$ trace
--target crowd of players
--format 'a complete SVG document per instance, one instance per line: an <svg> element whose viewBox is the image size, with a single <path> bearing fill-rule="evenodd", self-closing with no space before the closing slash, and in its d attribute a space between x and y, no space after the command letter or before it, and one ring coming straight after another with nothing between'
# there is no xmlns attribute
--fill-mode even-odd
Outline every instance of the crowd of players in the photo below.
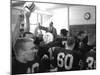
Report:
<svg viewBox="0 0 100 75"><path fill-rule="evenodd" d="M30 32L25 32L22 37L21 37L17 39L13 49L14 53L15 56L13 56L12 61L12 74L25 74L29 73L30 74L34 73L51 72L66 71L83 70L92 69L96 69L96 46L90 46L86 43L88 43L88 38L87 34L83 31L78 32L77 36L73 36L65 29L61 29L60 33L61 34L56 37L54 37L52 33L48 32L43 36L35 36Z"/></svg>
<svg viewBox="0 0 100 75"><path fill-rule="evenodd" d="M17 41L13 43L12 48L12 66L11 70L12 74L29 74L36 73L51 72L68 71L81 70L96 69L96 44L91 46L89 45L88 44L88 35L83 31L79 31L77 35L73 36L71 32L70 32L65 29L61 29L60 34L61 35L57 35L56 29L53 26L53 22L51 22L49 28L43 27L40 25L39 24L39 29L42 29L46 31L46 34L44 35L37 35L37 36L30 32L23 32L23 30L19 31L22 32L16 40ZM29 20L28 18L30 17L31 13L34 9L34 2L29 6L25 6L28 10L26 13L27 20L27 24L29 24Z"/></svg>

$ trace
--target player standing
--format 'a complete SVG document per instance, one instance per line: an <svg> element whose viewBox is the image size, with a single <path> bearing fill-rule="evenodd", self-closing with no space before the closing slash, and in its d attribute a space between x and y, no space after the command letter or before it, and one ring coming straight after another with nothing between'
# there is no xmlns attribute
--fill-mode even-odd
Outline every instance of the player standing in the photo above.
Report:
<svg viewBox="0 0 100 75"><path fill-rule="evenodd" d="M75 39L72 37L68 37L66 43L66 47L67 45L66 49L59 47L55 48L53 54L54 58L54 62L52 63L53 65L57 70L55 71L66 71L75 70L79 70L79 62L81 58L80 55L81 57L81 53L79 51L75 51L73 50L75 45Z"/></svg>
<svg viewBox="0 0 100 75"><path fill-rule="evenodd" d="M94 48L92 49L85 55L84 60L85 65L84 68L85 69L89 70L90 69L96 69L96 51L95 50L97 49Z"/></svg>
<svg viewBox="0 0 100 75"><path fill-rule="evenodd" d="M17 39L17 40L14 47L15 54L15 58L12 59L12 74L23 74L32 73L39 72L39 63L37 61L37 57L36 59L37 55L38 49L36 45L33 43L35 41L32 39L27 39L29 38L25 39ZM38 71L35 71L36 70Z"/></svg>

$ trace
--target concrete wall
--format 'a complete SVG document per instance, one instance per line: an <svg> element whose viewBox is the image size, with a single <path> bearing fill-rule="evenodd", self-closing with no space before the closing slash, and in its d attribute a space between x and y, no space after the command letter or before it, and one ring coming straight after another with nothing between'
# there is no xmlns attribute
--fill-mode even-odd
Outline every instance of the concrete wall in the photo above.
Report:
<svg viewBox="0 0 100 75"><path fill-rule="evenodd" d="M96 11L94 6L76 6L74 7L70 7L70 13L69 11L70 16L69 14L69 19L70 23L69 21L70 26L70 30L74 35L78 33L76 32L82 31L86 31L88 35L88 40L89 38L88 43L89 45L93 45L96 44L96 15L95 11ZM88 20L84 19L84 15L86 12L90 12L91 16L92 17Z"/></svg>
<svg viewBox="0 0 100 75"><path fill-rule="evenodd" d="M95 14L95 7L93 6L73 6L75 7L70 7L69 14L69 22L70 20L69 24L72 25L80 25L83 24L81 25L86 24L95 24L95 17L96 19ZM84 15L86 12L90 12L91 16L90 20L86 20L84 19Z"/></svg>

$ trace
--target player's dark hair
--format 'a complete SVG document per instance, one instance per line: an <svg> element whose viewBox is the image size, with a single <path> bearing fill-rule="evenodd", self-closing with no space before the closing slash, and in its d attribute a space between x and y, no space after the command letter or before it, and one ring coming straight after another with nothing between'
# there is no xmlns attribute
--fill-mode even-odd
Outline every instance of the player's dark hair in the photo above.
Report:
<svg viewBox="0 0 100 75"><path fill-rule="evenodd" d="M52 20L50 23L51 24L53 24Z"/></svg>
<svg viewBox="0 0 100 75"><path fill-rule="evenodd" d="M83 31L79 31L77 35L80 36L82 36L80 35L86 33Z"/></svg>
<svg viewBox="0 0 100 75"><path fill-rule="evenodd" d="M24 32L23 34L23 38L24 37L28 34L34 35L30 32Z"/></svg>
<svg viewBox="0 0 100 75"><path fill-rule="evenodd" d="M69 46L73 46L71 45L75 44L75 40L74 37L68 37L67 40L67 45Z"/></svg>
<svg viewBox="0 0 100 75"><path fill-rule="evenodd" d="M68 32L66 29L61 29L61 34L64 36L66 36Z"/></svg>

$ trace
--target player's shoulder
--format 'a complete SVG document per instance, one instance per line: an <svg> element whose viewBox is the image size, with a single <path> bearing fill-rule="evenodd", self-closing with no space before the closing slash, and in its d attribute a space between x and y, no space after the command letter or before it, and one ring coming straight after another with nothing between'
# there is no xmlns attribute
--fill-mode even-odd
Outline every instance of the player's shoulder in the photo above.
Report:
<svg viewBox="0 0 100 75"><path fill-rule="evenodd" d="M37 57L32 61L28 62L29 66L30 65L37 63L40 63L40 60L39 56Z"/></svg>
<svg viewBox="0 0 100 75"><path fill-rule="evenodd" d="M56 46L55 45L55 41L51 42L47 43L48 44L41 43L40 48L48 48Z"/></svg>
<svg viewBox="0 0 100 75"><path fill-rule="evenodd" d="M65 51L65 49L60 47L54 47L53 52L53 54L57 54Z"/></svg>
<svg viewBox="0 0 100 75"><path fill-rule="evenodd" d="M95 59L96 59L96 52L95 51L91 51L91 50L85 54L85 57L84 55L85 60L90 57L91 59L91 57Z"/></svg>
<svg viewBox="0 0 100 75"><path fill-rule="evenodd" d="M86 52L86 57L91 56L93 57L97 54L95 53L97 52L93 51L90 50L87 54Z"/></svg>
<svg viewBox="0 0 100 75"><path fill-rule="evenodd" d="M55 47L55 49L53 50L58 51L62 51L67 50L61 47Z"/></svg>
<svg viewBox="0 0 100 75"><path fill-rule="evenodd" d="M78 50L73 50L73 53L82 55L82 52Z"/></svg>
<svg viewBox="0 0 100 75"><path fill-rule="evenodd" d="M39 51L48 51L46 50L50 47L49 46L48 44L43 44L42 42L42 44L38 46Z"/></svg>
<svg viewBox="0 0 100 75"><path fill-rule="evenodd" d="M67 37L64 37L60 36L55 39L57 41L67 40Z"/></svg>
<svg viewBox="0 0 100 75"><path fill-rule="evenodd" d="M65 49L64 52L68 54L76 55L80 56L78 55L81 55L81 52L80 51L76 51L68 49Z"/></svg>
<svg viewBox="0 0 100 75"><path fill-rule="evenodd" d="M67 41L67 37L63 37L59 39L62 41Z"/></svg>

